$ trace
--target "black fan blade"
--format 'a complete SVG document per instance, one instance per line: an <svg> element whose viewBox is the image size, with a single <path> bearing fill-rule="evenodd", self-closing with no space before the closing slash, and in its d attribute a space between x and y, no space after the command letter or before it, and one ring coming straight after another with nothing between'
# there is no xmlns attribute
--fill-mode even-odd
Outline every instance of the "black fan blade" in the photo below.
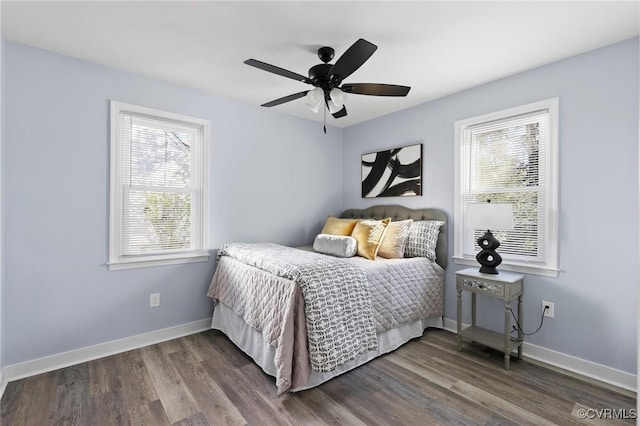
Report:
<svg viewBox="0 0 640 426"><path fill-rule="evenodd" d="M369 59L369 57L376 51L377 46L363 39L358 39L336 62L329 73L329 74L333 80L339 83L354 72Z"/></svg>
<svg viewBox="0 0 640 426"><path fill-rule="evenodd" d="M345 84L340 88L346 93L358 94L362 95L385 96L406 96L411 88L406 86L371 83L354 83L352 84Z"/></svg>
<svg viewBox="0 0 640 426"><path fill-rule="evenodd" d="M291 71L263 62L253 59L247 59L244 63L262 70L299 81L310 84L312 84L312 82L309 78Z"/></svg>
<svg viewBox="0 0 640 426"><path fill-rule="evenodd" d="M266 107L270 107L278 105L294 100L304 97L307 93L309 91L304 91L302 92L301 92L286 96L269 102L261 105L261 106Z"/></svg>
<svg viewBox="0 0 640 426"><path fill-rule="evenodd" d="M339 111L335 113L332 113L333 117L336 118L340 118L346 116L347 114L346 106L342 106L344 107Z"/></svg>

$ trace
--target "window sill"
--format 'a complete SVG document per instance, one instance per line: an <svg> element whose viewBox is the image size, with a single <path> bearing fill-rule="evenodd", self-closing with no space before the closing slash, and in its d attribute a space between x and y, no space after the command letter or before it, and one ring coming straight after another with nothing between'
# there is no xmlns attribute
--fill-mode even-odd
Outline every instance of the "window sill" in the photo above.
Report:
<svg viewBox="0 0 640 426"><path fill-rule="evenodd" d="M547 277L557 278L560 270L543 267L518 264L511 264L504 262L497 268L502 270L522 273ZM453 257L454 264L473 266L479 266L478 262L474 259L463 258L459 257Z"/></svg>
<svg viewBox="0 0 640 426"><path fill-rule="evenodd" d="M204 254L185 254L169 256L159 256L140 258L120 260L106 263L109 271L138 268L159 266L180 264L200 262L205 262L209 260L210 255L208 253Z"/></svg>

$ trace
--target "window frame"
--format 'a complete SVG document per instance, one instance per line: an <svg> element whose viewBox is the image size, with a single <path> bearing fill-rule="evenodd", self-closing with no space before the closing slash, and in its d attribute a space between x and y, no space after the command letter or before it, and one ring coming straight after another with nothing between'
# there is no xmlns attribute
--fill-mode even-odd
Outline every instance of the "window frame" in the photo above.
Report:
<svg viewBox="0 0 640 426"><path fill-rule="evenodd" d="M454 197L454 247L453 262L457 264L474 266L478 265L476 258L463 254L465 234L464 215L464 208L465 184L463 175L465 132L467 128L474 127L491 122L502 121L543 110L548 110L548 151L545 166L548 174L544 178L548 189L546 193L546 230L545 239L546 243L544 261L539 263L503 259L500 269L550 277L557 277L559 272L558 255L558 194L559 182L558 165L559 145L558 141L559 133L559 98L556 97L461 120L455 121L454 126L454 172L455 176Z"/></svg>
<svg viewBox="0 0 640 426"><path fill-rule="evenodd" d="M109 227L109 258L107 264L109 271L125 269L187 263L208 261L209 257L208 246L208 169L210 122L206 120L131 104L110 100L110 194ZM122 168L124 145L121 139L120 113L127 113L160 121L171 122L194 127L198 137L193 150L191 160L193 189L199 199L199 205L195 212L199 217L197 221L192 220L193 233L199 241L199 247L184 251L132 256L123 254L123 247L122 240L124 220L124 186ZM195 217L192 210L192 219Z"/></svg>

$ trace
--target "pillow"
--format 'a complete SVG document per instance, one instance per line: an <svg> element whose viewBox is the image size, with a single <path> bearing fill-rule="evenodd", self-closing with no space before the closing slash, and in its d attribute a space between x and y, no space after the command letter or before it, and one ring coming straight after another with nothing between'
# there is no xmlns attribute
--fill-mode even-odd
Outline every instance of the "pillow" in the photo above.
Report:
<svg viewBox="0 0 640 426"><path fill-rule="evenodd" d="M324 234L350 236L354 228L358 222L358 219L345 219L329 216L326 221L321 233Z"/></svg>
<svg viewBox="0 0 640 426"><path fill-rule="evenodd" d="M391 222L391 218L385 218L387 219L379 220L368 219L360 220L355 226L352 235L357 241L357 254L368 259L374 260L378 252L379 246L384 237L387 225Z"/></svg>
<svg viewBox="0 0 640 426"><path fill-rule="evenodd" d="M350 236L346 236L325 234L318 234L314 240L313 249L317 252L339 257L351 257L355 255L357 251L357 243L356 239Z"/></svg>
<svg viewBox="0 0 640 426"><path fill-rule="evenodd" d="M379 247L378 256L391 259L403 258L410 227L414 220L411 219L400 221L390 222L386 229L385 235Z"/></svg>
<svg viewBox="0 0 640 426"><path fill-rule="evenodd" d="M435 262L436 256L435 251L440 228L444 223L443 221L414 221L410 227L409 234L405 248L404 257L425 257Z"/></svg>

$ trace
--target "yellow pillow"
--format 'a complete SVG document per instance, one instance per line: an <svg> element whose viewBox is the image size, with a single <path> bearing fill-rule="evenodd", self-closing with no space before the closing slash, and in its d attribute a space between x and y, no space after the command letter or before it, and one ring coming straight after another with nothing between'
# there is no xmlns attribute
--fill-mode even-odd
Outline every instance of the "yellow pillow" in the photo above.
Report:
<svg viewBox="0 0 640 426"><path fill-rule="evenodd" d="M405 246L409 235L409 231L413 220L409 218L408 220L398 221L393 221L387 226L384 238L380 244L378 254L378 256L391 259L403 258Z"/></svg>
<svg viewBox="0 0 640 426"><path fill-rule="evenodd" d="M381 220L377 220L369 219L361 220L356 224L351 236L355 238L358 242L357 255L364 257L371 260L374 260L378 252L380 244L384 237L387 226L390 222L392 218L388 218Z"/></svg>
<svg viewBox="0 0 640 426"><path fill-rule="evenodd" d="M319 233L324 234L350 236L354 228L358 222L358 219L346 219L329 216L321 232Z"/></svg>

